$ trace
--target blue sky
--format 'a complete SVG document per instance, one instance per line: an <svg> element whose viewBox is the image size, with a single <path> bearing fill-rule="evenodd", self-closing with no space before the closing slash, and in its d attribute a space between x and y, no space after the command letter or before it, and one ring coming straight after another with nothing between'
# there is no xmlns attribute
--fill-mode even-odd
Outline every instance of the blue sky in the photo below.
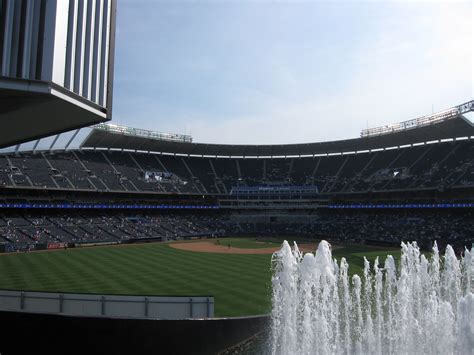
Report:
<svg viewBox="0 0 474 355"><path fill-rule="evenodd" d="M288 143L317 141L357 137L361 129L409 119L464 102L474 98L473 78L473 2L383 1L278 1L153 1L119 0L118 5L114 94L114 123L167 132L191 134L196 142L228 143Z"/></svg>

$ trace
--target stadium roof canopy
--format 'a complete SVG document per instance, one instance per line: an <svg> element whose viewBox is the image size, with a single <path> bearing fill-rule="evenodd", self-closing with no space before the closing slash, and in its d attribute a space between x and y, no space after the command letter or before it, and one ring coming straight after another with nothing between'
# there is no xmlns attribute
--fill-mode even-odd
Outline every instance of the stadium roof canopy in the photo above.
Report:
<svg viewBox="0 0 474 355"><path fill-rule="evenodd" d="M298 144L268 145L240 145L196 143L181 141L177 141L154 138L151 130L148 138L145 134L135 135L122 133L114 129L94 128L81 144L81 148L96 148L117 149L202 156L241 156L250 157L301 156L372 150L376 149L409 145L446 139L474 136L474 125L460 113L474 111L474 100L452 109L439 113L392 125L362 131L360 138L312 143Z"/></svg>

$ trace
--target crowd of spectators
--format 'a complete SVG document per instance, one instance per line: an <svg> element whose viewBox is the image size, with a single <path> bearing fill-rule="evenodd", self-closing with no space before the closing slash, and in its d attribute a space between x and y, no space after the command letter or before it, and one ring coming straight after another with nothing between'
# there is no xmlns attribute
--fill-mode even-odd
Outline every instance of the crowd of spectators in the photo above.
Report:
<svg viewBox="0 0 474 355"><path fill-rule="evenodd" d="M244 214L233 218L240 227L240 233L244 234L292 236L300 236L329 239L347 243L363 243L399 245L403 241L417 241L423 248L430 248L435 240L440 245L450 244L462 249L465 245L469 248L474 244L474 213L468 209L456 210L436 209L416 210L412 209L368 210L327 210L321 209L316 212L296 216L288 215L281 215L277 217L269 217L264 214Z"/></svg>
<svg viewBox="0 0 474 355"><path fill-rule="evenodd" d="M78 213L70 214L51 214L45 215L4 215L0 217L0 243L24 245L43 243L54 243L58 242L71 243L120 242L131 240L166 240L198 236L207 236L219 233L222 229L218 221L214 222L214 218L201 216L173 214L167 215L154 215L113 213L109 214L105 213L93 215L82 215Z"/></svg>
<svg viewBox="0 0 474 355"><path fill-rule="evenodd" d="M85 215L80 213L36 215L3 215L0 219L0 243L24 245L28 244L56 242L76 243L111 242L124 242L134 240L155 240L159 241L195 237L226 236L268 236L281 237L285 236L335 240L347 243L367 243L399 245L401 241L416 241L423 247L429 248L435 240L441 245L451 244L457 247L470 246L474 243L474 213L468 209L430 209L350 210L318 209L311 211L295 213L280 211L277 216L267 212L216 212L149 214L144 213L128 214L123 212L90 214Z"/></svg>

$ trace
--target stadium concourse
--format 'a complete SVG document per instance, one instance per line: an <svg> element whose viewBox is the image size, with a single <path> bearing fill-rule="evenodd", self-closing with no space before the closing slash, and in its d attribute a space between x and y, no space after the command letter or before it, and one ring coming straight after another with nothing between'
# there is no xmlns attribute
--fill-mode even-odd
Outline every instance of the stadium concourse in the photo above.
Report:
<svg viewBox="0 0 474 355"><path fill-rule="evenodd" d="M0 247L2 251L29 250L88 244L170 240L184 238L231 235L302 236L345 241L399 244L403 240L417 240L427 248L434 240L459 246L472 244L474 185L474 125L461 114L473 110L474 105L472 101L447 111L394 125L363 131L360 138L318 143L281 145L228 145L193 143L189 136L168 136L154 132L106 124L95 126L78 148L57 149L37 149L37 141L31 150L26 151L17 146L14 151L0 154Z"/></svg>

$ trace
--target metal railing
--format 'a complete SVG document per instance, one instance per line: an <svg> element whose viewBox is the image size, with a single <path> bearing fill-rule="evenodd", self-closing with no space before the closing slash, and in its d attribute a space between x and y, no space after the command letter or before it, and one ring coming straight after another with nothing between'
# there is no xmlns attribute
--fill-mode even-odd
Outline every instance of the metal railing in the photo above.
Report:
<svg viewBox="0 0 474 355"><path fill-rule="evenodd" d="M107 123L101 123L93 126L93 128L106 131L108 132L117 133L129 136L140 137L158 140L164 141L168 141L190 143L192 142L192 137L189 135L178 134L159 132L148 130Z"/></svg>
<svg viewBox="0 0 474 355"><path fill-rule="evenodd" d="M139 296L59 293L24 291L0 290L0 310L55 314L101 317L110 317L168 319L210 318L214 316L214 297L208 296L192 296L188 297L168 296Z"/></svg>

